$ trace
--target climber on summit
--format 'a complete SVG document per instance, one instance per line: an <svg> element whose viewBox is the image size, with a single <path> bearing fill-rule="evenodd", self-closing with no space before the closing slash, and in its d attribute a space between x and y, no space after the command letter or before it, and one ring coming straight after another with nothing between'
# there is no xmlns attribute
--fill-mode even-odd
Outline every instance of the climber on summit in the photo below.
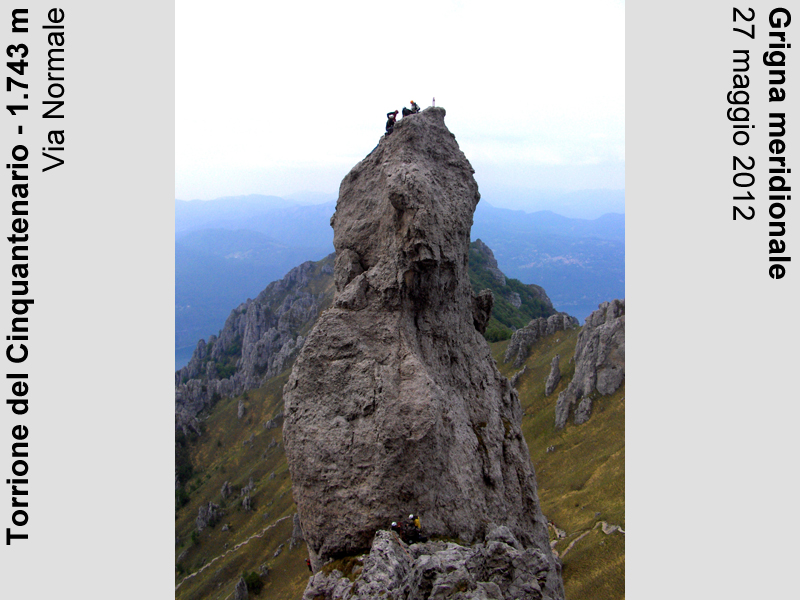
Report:
<svg viewBox="0 0 800 600"><path fill-rule="evenodd" d="M386 131L385 135L387 136L390 135L393 131L397 115L399 111L395 109L395 111L387 113L387 118Z"/></svg>
<svg viewBox="0 0 800 600"><path fill-rule="evenodd" d="M412 108L408 109L404 107L402 112L403 116L404 117L408 116L412 114L420 113L420 109L418 105L412 100L410 103Z"/></svg>

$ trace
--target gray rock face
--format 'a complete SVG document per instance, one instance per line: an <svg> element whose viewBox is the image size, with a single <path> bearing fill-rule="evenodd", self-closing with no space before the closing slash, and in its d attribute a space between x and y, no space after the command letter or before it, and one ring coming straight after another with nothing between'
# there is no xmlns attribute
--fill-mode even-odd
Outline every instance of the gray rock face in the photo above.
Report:
<svg viewBox="0 0 800 600"><path fill-rule="evenodd" d="M222 513L219 505L209 502L210 503L201 505L198 510L198 515L196 519L196 527L197 531L201 531L208 526L213 527L221 517Z"/></svg>
<svg viewBox="0 0 800 600"><path fill-rule="evenodd" d="M553 392L555 388L561 380L561 376L559 364L560 356L556 355L551 362L551 369L545 384L545 397L550 396Z"/></svg>
<svg viewBox="0 0 800 600"><path fill-rule="evenodd" d="M564 428L571 410L575 408L574 421L577 425L587 421L591 415L592 397L595 391L602 395L609 395L618 389L624 380L625 368L625 299L602 303L586 320L584 327L579 335L574 356L575 366L575 375L566 390L560 393L556 407L556 429Z"/></svg>
<svg viewBox="0 0 800 600"><path fill-rule="evenodd" d="M540 339L555 332L571 329L578 326L578 320L565 313L558 313L546 318L542 317L530 321L525 327L514 332L509 342L504 358L504 363L514 360L513 365L516 369L521 366L529 356L531 347Z"/></svg>
<svg viewBox="0 0 800 600"><path fill-rule="evenodd" d="M473 300L473 323L477 331L482 335L485 333L487 325L491 317L491 311L495 300L491 291L487 289L480 292Z"/></svg>
<svg viewBox="0 0 800 600"><path fill-rule="evenodd" d="M255 490L255 485L254 481L252 477L250 477L248 483L240 489L240 497L248 495Z"/></svg>
<svg viewBox="0 0 800 600"><path fill-rule="evenodd" d="M289 548L290 550L305 540L300 521L299 516L296 512L293 516L293 526L289 544Z"/></svg>
<svg viewBox="0 0 800 600"><path fill-rule="evenodd" d="M300 333L304 326L313 321L329 301L330 296L318 290L320 282L330 281L332 255L318 263L307 262L291 270L283 279L273 282L253 300L249 300L233 310L218 337L210 336L208 344L201 339L188 365L176 372L176 426L186 430L192 429L199 433L196 417L199 412L211 404L215 397L230 397L261 386L263 382L285 370L297 355L305 340Z"/></svg>
<svg viewBox="0 0 800 600"><path fill-rule="evenodd" d="M249 595L246 583L243 577L240 577L235 587L234 600L247 600L249 597Z"/></svg>
<svg viewBox="0 0 800 600"><path fill-rule="evenodd" d="M226 500L231 494L232 493L232 489L229 481L225 481L222 486L220 492L220 494L223 500Z"/></svg>
<svg viewBox="0 0 800 600"><path fill-rule="evenodd" d="M389 531L377 531L370 552L362 560L363 566L353 582L335 570L329 575L320 572L311 578L303 596L303 600L313 600L317 598L335 598L343 600L371 600L387 596L408 600L445 599L464 600L531 600L563 598L559 567L553 570L550 550L524 549L507 527L490 530L485 542L468 548L454 543L432 542L407 546Z"/></svg>
<svg viewBox="0 0 800 600"><path fill-rule="evenodd" d="M275 428L280 427L283 421L283 415L280 411L275 417L264 423L264 429L268 431Z"/></svg>
<svg viewBox="0 0 800 600"><path fill-rule="evenodd" d="M479 196L472 168L444 124L444 109L431 108L403 120L344 178L332 223L334 228L336 294L333 307L321 314L303 347L284 390L284 442L301 523L315 570L327 559L369 549L376 531L387 526L398 514L422 513L427 534L457 537L468 542L483 539L489 523L505 524L519 542L540 558L542 571L548 573L547 597L561 594L557 564L550 553L546 525L539 506L529 451L520 430L521 410L517 393L498 371L473 315L475 303L467 272L469 233Z"/></svg>
<svg viewBox="0 0 800 600"><path fill-rule="evenodd" d="M521 378L527 371L527 365L520 370L515 373L510 379L510 383L512 387L516 388Z"/></svg>

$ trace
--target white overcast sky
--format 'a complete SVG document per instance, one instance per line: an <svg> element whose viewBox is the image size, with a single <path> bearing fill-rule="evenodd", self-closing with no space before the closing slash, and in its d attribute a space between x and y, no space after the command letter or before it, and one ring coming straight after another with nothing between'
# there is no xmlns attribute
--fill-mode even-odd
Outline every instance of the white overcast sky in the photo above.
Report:
<svg viewBox="0 0 800 600"><path fill-rule="evenodd" d="M286 195L306 191L336 194L343 175L374 148L384 130L386 113L415 101L424 109L433 99L447 110L446 122L475 169L481 191L501 189L564 191L601 188L624 189L625 2L614 0L559 2L454 1L428 2L262 2L176 0L176 198L205 199L244 194Z"/></svg>

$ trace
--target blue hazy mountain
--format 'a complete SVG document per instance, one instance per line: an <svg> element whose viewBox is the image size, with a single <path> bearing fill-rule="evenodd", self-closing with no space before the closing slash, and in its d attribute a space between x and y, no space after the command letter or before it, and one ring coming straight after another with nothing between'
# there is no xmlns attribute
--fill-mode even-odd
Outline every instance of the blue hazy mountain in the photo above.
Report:
<svg viewBox="0 0 800 600"><path fill-rule="evenodd" d="M176 239L175 254L176 368L186 363L198 340L218 332L233 309L248 298L254 297L269 283L280 278L293 267L307 260L319 260L334 250L330 218L335 209L335 202L313 205L305 205L272 196L244 196L208 201L175 201L175 223ZM493 207L484 199L479 204L475 214L471 238L483 240L493 251L501 271L512 278L542 286L558 310L567 312L582 321L600 302L624 297L624 214L607 214L595 219L568 218L550 211L530 213Z"/></svg>
<svg viewBox="0 0 800 600"><path fill-rule="evenodd" d="M494 186L481 186L482 196L490 200L493 205L514 209L523 209L529 212L536 212L548 210L570 218L589 219L595 219L605 214L612 213L625 214L625 190L598 189L594 190L581 190L569 192L516 189L512 187Z"/></svg>

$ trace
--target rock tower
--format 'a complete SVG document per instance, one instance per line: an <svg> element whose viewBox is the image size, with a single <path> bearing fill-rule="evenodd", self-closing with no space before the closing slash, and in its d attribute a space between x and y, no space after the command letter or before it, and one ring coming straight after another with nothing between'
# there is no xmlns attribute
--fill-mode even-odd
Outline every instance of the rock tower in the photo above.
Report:
<svg viewBox="0 0 800 600"><path fill-rule="evenodd" d="M368 550L377 531L403 515L421 514L424 533L481 543L490 529L506 525L524 547L540 549L546 563L542 581L548 597L562 597L560 568L550 552L546 523L539 507L534 473L521 428L521 410L517 393L498 371L482 334L491 306L491 295L474 296L468 279L468 248L474 211L480 197L471 166L444 123L445 111L437 106L401 120L387 137L343 179L332 225L334 229L336 295L332 307L322 313L308 337L284 389L285 416L284 437L295 499L312 560L317 565L329 559Z"/></svg>
<svg viewBox="0 0 800 600"><path fill-rule="evenodd" d="M592 401L597 394L606 395L614 393L623 383L625 376L625 300L615 300L600 304L598 309L586 318L584 327L579 334L574 355L575 371L573 378L567 388L559 394L556 406L555 428L560 429L564 428L571 412L574 412L574 422L579 425L585 423L591 415Z"/></svg>

